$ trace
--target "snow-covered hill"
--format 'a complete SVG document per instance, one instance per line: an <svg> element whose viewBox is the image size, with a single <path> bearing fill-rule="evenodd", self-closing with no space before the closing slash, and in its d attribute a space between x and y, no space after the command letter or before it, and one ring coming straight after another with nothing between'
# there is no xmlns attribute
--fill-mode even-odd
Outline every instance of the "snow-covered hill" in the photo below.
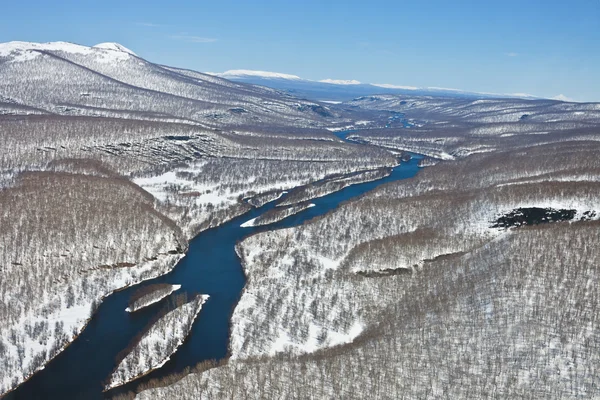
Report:
<svg viewBox="0 0 600 400"><path fill-rule="evenodd" d="M298 100L269 89L235 83L209 75L158 65L138 57L130 50L116 43L104 43L91 47L63 42L41 43L10 42L0 44L0 94L17 104L41 110L51 114L96 116L182 122L216 128L248 126L267 124L272 126L321 127L329 124L333 115L321 105L311 102Z"/></svg>

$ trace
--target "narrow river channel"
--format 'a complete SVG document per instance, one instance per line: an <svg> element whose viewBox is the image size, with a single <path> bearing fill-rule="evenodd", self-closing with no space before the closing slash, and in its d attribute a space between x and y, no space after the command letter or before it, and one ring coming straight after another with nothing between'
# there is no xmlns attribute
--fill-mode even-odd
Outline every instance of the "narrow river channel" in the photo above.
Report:
<svg viewBox="0 0 600 400"><path fill-rule="evenodd" d="M412 177L417 173L420 156L415 155L411 160L396 167L390 176L377 181L354 185L329 195L313 200L315 206L274 224L258 227L241 228L241 224L275 207L277 201L253 210L218 227L203 232L191 241L188 253L169 274L113 294L105 299L82 334L63 352L15 391L7 395L5 399L84 399L88 400L110 398L116 394L132 391L142 382L180 372L205 360L224 358L227 353L229 338L229 320L246 281L240 263L234 249L235 245L245 237L258 232L296 226L315 217L328 213L341 203L357 197L383 184ZM163 367L134 382L106 393L102 392L104 382L116 365L116 356L138 335L165 303L165 300L134 313L125 312L130 295L140 287L155 283L181 284L182 288L174 294L187 292L190 296L197 293L210 295L185 342Z"/></svg>

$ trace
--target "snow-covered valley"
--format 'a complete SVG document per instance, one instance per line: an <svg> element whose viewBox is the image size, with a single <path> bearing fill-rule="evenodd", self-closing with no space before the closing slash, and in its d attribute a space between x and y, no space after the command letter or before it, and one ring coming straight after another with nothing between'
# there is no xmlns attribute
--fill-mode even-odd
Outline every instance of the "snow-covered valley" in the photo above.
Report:
<svg viewBox="0 0 600 400"><path fill-rule="evenodd" d="M598 299L596 295L600 212L600 105L589 103L460 96L368 95L340 104L299 99L278 90L232 82L218 77L149 62L119 44L105 43L91 47L59 42L45 44L13 42L0 45L0 208L0 394L10 399L49 397L102 398L102 390L129 398L392 398L400 392L408 398L577 398L598 396ZM173 305L177 293L189 294L191 302ZM319 82L339 86L354 82Z"/></svg>

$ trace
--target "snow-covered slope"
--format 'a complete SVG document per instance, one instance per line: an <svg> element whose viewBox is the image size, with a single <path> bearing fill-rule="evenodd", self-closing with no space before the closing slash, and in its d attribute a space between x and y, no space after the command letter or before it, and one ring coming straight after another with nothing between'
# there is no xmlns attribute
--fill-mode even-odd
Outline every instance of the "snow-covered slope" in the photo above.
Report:
<svg viewBox="0 0 600 400"><path fill-rule="evenodd" d="M268 89L234 83L212 76L158 65L147 61L137 56L130 50L116 43L104 43L91 47L63 42L43 43L10 42L0 44L0 93L21 105L32 107L56 114L145 119L189 123L216 128L265 125L294 127L327 126L333 116L330 112L323 112L324 107L318 104L289 97Z"/></svg>
<svg viewBox="0 0 600 400"><path fill-rule="evenodd" d="M82 175L71 173L31 172L18 176L11 187L0 191L0 225L4 228L0 233L0 270L0 396L42 368L80 333L104 297L114 291L166 273L180 260L187 243L180 230L154 209L153 198L125 180L112 177Z"/></svg>
<svg viewBox="0 0 600 400"><path fill-rule="evenodd" d="M345 80L327 79L323 79L318 82L327 83L341 85L357 85L361 84L361 82L356 80Z"/></svg>

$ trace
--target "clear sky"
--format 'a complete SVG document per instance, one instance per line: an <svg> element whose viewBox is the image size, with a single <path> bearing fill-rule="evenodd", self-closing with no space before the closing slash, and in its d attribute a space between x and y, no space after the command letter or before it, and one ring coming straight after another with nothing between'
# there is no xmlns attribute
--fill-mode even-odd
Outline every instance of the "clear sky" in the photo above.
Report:
<svg viewBox="0 0 600 400"><path fill-rule="evenodd" d="M203 71L220 72L231 69L252 69L290 73L309 79L355 79L363 82L418 86L430 86L499 93L527 93L547 97L561 95L580 101L600 101L600 0L482 0L340 1L336 0L270 1L133 0L73 1L23 0L3 2L0 11L0 41L67 41L88 45L109 41L122 44L151 61Z"/></svg>

